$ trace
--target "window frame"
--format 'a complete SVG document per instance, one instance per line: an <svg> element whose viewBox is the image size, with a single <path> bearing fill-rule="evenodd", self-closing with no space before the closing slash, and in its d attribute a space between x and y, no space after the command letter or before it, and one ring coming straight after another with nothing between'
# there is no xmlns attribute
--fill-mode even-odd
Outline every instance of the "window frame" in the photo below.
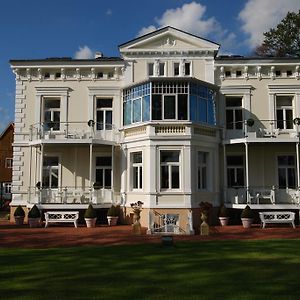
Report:
<svg viewBox="0 0 300 300"><path fill-rule="evenodd" d="M130 155L131 161L130 159L131 165L131 190L134 191L142 191L143 189L144 184L143 183L144 179L143 172L143 151L133 151L135 152L131 152ZM140 154L142 159L141 162L134 162L134 155L137 155L135 154ZM135 181L134 179L135 173L134 169L137 169L137 186L134 185Z"/></svg>
<svg viewBox="0 0 300 300"><path fill-rule="evenodd" d="M182 190L182 181L181 176L182 172L181 168L182 164L182 153L181 149L159 149L159 190L162 192L177 192ZM163 151L164 152L178 152L179 157L177 162L162 162L161 160ZM178 168L178 172L179 186L178 188L173 188L172 175L173 174L172 169L174 168ZM168 173L168 186L167 188L163 187L162 180L163 180L162 171L162 167L167 167Z"/></svg>
<svg viewBox="0 0 300 300"><path fill-rule="evenodd" d="M60 155L53 153L49 154L51 155L47 155L43 157L42 176L42 188L45 188L45 185L43 184L44 178L44 173L46 170L49 176L49 186L46 187L46 189L57 190L61 185L61 159ZM53 166L44 166L45 159L50 157L53 158L57 158L58 162L57 165ZM51 171L54 170L52 169L57 170L57 187L52 187L52 176Z"/></svg>
<svg viewBox="0 0 300 300"><path fill-rule="evenodd" d="M62 101L61 97L53 96L55 97L48 96L44 96L42 100L42 106L43 112L42 119L45 126L44 127L45 130L48 131L60 132L61 131L62 107ZM47 125L46 124L50 122L56 123L58 122L54 120L54 116L57 112L59 113L59 117L58 128L56 127L55 129L54 127L47 129ZM59 101L59 108L45 108L46 101ZM47 112L50 112L50 121L45 121L46 118L45 117Z"/></svg>
<svg viewBox="0 0 300 300"><path fill-rule="evenodd" d="M236 95L232 96L226 95L225 98L225 118L226 130L243 130L244 126L243 125L244 117L243 100L243 96L240 96ZM241 100L241 106L227 106L227 102L226 100L230 98L236 98ZM232 113L233 120L232 124L233 128L228 128L228 124L229 124L227 120L227 111L231 111ZM236 121L237 118L236 117L238 111L241 111L241 117L242 115L241 121ZM237 124L241 124L241 128L237 128ZM238 122L240 123L237 123Z"/></svg>
<svg viewBox="0 0 300 300"><path fill-rule="evenodd" d="M5 158L5 168L7 168L11 169L13 166L13 158Z"/></svg>
<svg viewBox="0 0 300 300"><path fill-rule="evenodd" d="M97 178L97 174L96 176L97 170L101 170L102 171L103 185L98 189L105 190L112 190L113 184L113 159L111 155L109 154L104 154L104 153L100 155L96 154L94 160L94 179L94 183L98 183ZM105 165L97 166L97 158L109 158L111 159L111 163L109 167L109 165ZM106 188L106 184L105 179L106 170L110 170L110 188Z"/></svg>
<svg viewBox="0 0 300 300"><path fill-rule="evenodd" d="M95 109L94 107L96 124L96 129L97 131L104 130L112 130L113 124L113 98L111 97L102 97L96 96L95 99ZM98 100L111 100L111 107L101 107L99 109L97 104ZM98 123L99 125L102 123L98 122L98 117L97 119L98 112L102 112L103 113L103 117L102 128L98 129ZM111 124L107 123L106 121L108 112L111 112ZM108 126L109 125L111 126Z"/></svg>
<svg viewBox="0 0 300 300"><path fill-rule="evenodd" d="M243 154L227 154L226 157L226 172L227 188L244 188L245 184L245 158ZM241 165L229 165L228 162L228 158L230 157L241 157L243 161L243 164ZM244 184L242 186L240 185L235 185L235 183L238 183L237 176L238 178L238 169L242 169L243 173L243 180ZM230 184L229 183L229 170L234 170L234 181L232 185Z"/></svg>
<svg viewBox="0 0 300 300"><path fill-rule="evenodd" d="M209 166L209 152L207 151L198 150L197 153L197 190L200 191L208 191L209 181L208 182ZM205 162L199 161L199 155L200 153L204 154L205 160ZM203 183L202 178L205 178L205 186L203 186ZM203 168L205 168L205 174L203 174Z"/></svg>
<svg viewBox="0 0 300 300"><path fill-rule="evenodd" d="M285 131L289 131L294 129L293 121L294 115L294 95L290 95L279 94L281 95L276 95L275 111L276 117L276 128ZM291 104L289 105L284 105L278 106L278 104L277 102L279 97L289 97L291 101ZM282 111L283 119L284 120L278 120L278 111ZM287 119L287 111L291 111L292 115L291 119ZM283 128L280 128L278 124L280 122L282 122ZM288 127L287 124L289 123L291 124L291 128L286 128Z"/></svg>
<svg viewBox="0 0 300 300"><path fill-rule="evenodd" d="M277 158L277 184L280 190L281 189L294 188L295 190L297 183L297 176L296 167L297 163L296 160L296 156L293 154L278 154L276 158ZM294 164L292 165L287 164L279 165L279 157L293 157L294 159ZM279 169L284 169L285 171L285 182L286 182L285 186L280 186L279 173ZM289 182L289 169L292 170L293 170L294 176L294 185L290 185Z"/></svg>

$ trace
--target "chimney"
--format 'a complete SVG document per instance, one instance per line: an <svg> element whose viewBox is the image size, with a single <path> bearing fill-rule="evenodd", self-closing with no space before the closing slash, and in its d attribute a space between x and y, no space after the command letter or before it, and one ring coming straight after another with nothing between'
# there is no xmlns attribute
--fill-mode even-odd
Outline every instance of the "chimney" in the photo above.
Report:
<svg viewBox="0 0 300 300"><path fill-rule="evenodd" d="M96 59L101 58L103 57L103 53L101 52L95 52L94 58Z"/></svg>

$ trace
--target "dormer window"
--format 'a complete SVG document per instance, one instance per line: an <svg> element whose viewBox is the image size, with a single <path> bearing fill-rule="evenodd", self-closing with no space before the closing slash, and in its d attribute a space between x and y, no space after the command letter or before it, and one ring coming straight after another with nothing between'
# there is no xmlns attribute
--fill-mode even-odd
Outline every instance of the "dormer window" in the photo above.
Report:
<svg viewBox="0 0 300 300"><path fill-rule="evenodd" d="M237 70L236 73L236 77L241 77L242 75L242 71L241 70Z"/></svg>
<svg viewBox="0 0 300 300"><path fill-rule="evenodd" d="M225 71L225 77L231 77L231 71Z"/></svg>
<svg viewBox="0 0 300 300"><path fill-rule="evenodd" d="M154 74L154 63L148 63L148 76L153 76Z"/></svg>
<svg viewBox="0 0 300 300"><path fill-rule="evenodd" d="M178 63L174 63L174 76L179 76L180 64Z"/></svg>
<svg viewBox="0 0 300 300"><path fill-rule="evenodd" d="M187 76L191 75L191 70L190 66L191 66L190 62L186 62L184 65L185 69L185 75Z"/></svg>
<svg viewBox="0 0 300 300"><path fill-rule="evenodd" d="M158 74L160 76L164 76L165 74L165 63L163 62L164 63L159 63L159 67Z"/></svg>

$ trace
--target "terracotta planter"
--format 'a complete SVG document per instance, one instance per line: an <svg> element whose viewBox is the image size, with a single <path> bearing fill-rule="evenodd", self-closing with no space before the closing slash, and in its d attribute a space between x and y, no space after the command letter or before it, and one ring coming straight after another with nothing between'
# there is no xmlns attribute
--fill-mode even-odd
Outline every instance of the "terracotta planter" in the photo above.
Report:
<svg viewBox="0 0 300 300"><path fill-rule="evenodd" d="M219 219L221 226L227 226L229 221L229 217L219 217Z"/></svg>
<svg viewBox="0 0 300 300"><path fill-rule="evenodd" d="M28 218L28 223L30 228L35 228L40 227L40 218Z"/></svg>
<svg viewBox="0 0 300 300"><path fill-rule="evenodd" d="M116 226L117 225L118 217L111 216L107 216L108 224L110 226Z"/></svg>
<svg viewBox="0 0 300 300"><path fill-rule="evenodd" d="M17 225L23 225L24 221L24 217L22 216L14 216L16 226Z"/></svg>
<svg viewBox="0 0 300 300"><path fill-rule="evenodd" d="M87 228L94 228L96 226L96 222L97 218L85 218Z"/></svg>
<svg viewBox="0 0 300 300"><path fill-rule="evenodd" d="M253 219L251 218L241 218L243 227L246 228L251 228L252 222L253 224Z"/></svg>

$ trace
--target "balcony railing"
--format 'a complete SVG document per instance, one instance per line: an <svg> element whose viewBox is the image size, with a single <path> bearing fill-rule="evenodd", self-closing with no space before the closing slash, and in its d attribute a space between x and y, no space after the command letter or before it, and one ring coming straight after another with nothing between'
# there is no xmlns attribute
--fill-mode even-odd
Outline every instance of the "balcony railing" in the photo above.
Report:
<svg viewBox="0 0 300 300"><path fill-rule="evenodd" d="M93 188L79 188L73 187L67 186L69 187L47 188L42 188L30 187L28 190L28 203L35 204L86 204L90 203L97 204L111 204L115 202L116 195L114 193L111 189L101 189L97 190Z"/></svg>
<svg viewBox="0 0 300 300"><path fill-rule="evenodd" d="M98 123L91 120L87 122L47 122L37 123L30 126L30 141L45 139L46 140L56 139L55 140L93 139L98 139L116 142L120 142L120 134L114 125L106 123Z"/></svg>
<svg viewBox="0 0 300 300"><path fill-rule="evenodd" d="M298 117L293 120L257 120L251 119L235 122L231 122L226 124L226 138L240 138L244 137L263 138L291 137L299 137L299 128Z"/></svg>
<svg viewBox="0 0 300 300"><path fill-rule="evenodd" d="M250 186L247 191L247 187L237 187L227 188L226 193L227 203L236 204L255 204L253 205L270 204L274 205L277 204L293 204L300 205L300 190L297 188L281 188L274 186Z"/></svg>

